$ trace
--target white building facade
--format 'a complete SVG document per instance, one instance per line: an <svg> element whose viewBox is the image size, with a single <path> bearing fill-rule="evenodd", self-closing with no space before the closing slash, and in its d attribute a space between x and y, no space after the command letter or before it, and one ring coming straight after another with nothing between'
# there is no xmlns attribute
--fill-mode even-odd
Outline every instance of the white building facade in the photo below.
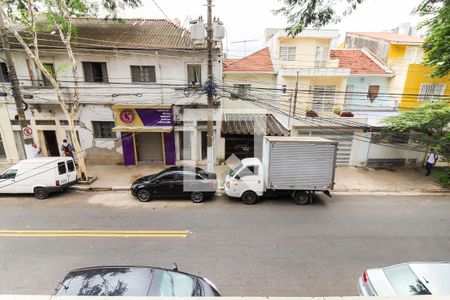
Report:
<svg viewBox="0 0 450 300"><path fill-rule="evenodd" d="M98 19L77 20L78 35L73 44L78 69L77 78L80 88L80 105L76 118L77 134L88 164L128 164L150 163L172 165L178 160L205 161L206 145L206 96L201 86L207 79L207 52L204 45L194 46L187 30L165 20L126 19L122 22ZM28 96L26 118L32 131L33 142L40 146L44 156L58 156L63 139L71 139L67 120L57 100L53 89L32 64L20 47L15 46L12 53L21 88L21 93ZM21 133L10 85L5 78L2 89L8 95L0 100L0 160L14 162L27 156L21 141ZM72 99L74 81L65 51L57 47L45 47L45 41L56 38L48 34L42 34L41 59L54 74L68 102ZM222 66L220 44L213 50L213 69L216 82L221 84ZM199 109L197 120L184 122L184 109ZM220 132L218 121L215 131Z"/></svg>

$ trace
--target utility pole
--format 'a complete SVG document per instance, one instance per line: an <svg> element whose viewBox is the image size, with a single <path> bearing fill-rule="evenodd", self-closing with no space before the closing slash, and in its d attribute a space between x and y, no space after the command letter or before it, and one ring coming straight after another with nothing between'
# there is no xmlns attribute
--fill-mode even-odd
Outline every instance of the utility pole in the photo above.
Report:
<svg viewBox="0 0 450 300"><path fill-rule="evenodd" d="M207 0L207 39L208 61L208 82L207 97L208 109L207 116L208 114L207 127L207 170L212 173L213 170L214 163L213 142L213 97L214 89L213 66L212 57L213 37L212 14L212 0Z"/></svg>
<svg viewBox="0 0 450 300"><path fill-rule="evenodd" d="M20 87L16 71L12 57L10 51L9 39L8 38L7 31L4 24L3 11L0 14L0 39L3 46L3 51L5 52L7 68L8 68L11 84L13 98L14 98L19 121L22 132L27 125L24 111L23 106L23 100L22 95L20 92ZM23 145L32 143L32 139L24 139L22 134L20 134ZM4 10L1 5L0 9Z"/></svg>
<svg viewBox="0 0 450 300"><path fill-rule="evenodd" d="M297 71L296 74L296 83L294 95L293 113L293 117L295 117L296 113L297 96L298 90L298 85L299 71Z"/></svg>

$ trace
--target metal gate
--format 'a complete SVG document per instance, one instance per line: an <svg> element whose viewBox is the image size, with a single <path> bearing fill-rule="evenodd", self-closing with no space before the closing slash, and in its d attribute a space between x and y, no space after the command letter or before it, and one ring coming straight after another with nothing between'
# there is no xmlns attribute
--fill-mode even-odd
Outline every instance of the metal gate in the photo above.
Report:
<svg viewBox="0 0 450 300"><path fill-rule="evenodd" d="M157 133L139 132L135 134L136 140L137 157L138 162L143 162L163 164L162 139L162 134L158 132Z"/></svg>
<svg viewBox="0 0 450 300"><path fill-rule="evenodd" d="M307 136L320 137L338 142L338 148L336 162L337 166L346 166L350 165L350 161L351 157L353 142L353 134L347 130L343 131L335 130L298 130L298 136Z"/></svg>

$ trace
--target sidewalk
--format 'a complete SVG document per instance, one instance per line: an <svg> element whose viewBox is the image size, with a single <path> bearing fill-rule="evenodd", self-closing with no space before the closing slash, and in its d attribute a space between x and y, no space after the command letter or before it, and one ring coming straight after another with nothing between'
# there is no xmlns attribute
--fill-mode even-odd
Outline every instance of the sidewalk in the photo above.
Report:
<svg viewBox="0 0 450 300"><path fill-rule="evenodd" d="M393 170L379 169L368 169L352 167L337 167L336 172L335 187L333 192L338 193L392 193L396 194L439 193L450 192L450 190L444 189L431 177L424 176L424 170L414 169L397 169ZM88 169L89 176L97 176L98 180L88 186L78 185L74 188L85 190L127 190L133 181L140 177L158 172L163 170L164 166L129 166L107 165L90 165ZM228 166L216 166L215 172L217 173L219 183L219 187L223 187L224 178L228 172Z"/></svg>

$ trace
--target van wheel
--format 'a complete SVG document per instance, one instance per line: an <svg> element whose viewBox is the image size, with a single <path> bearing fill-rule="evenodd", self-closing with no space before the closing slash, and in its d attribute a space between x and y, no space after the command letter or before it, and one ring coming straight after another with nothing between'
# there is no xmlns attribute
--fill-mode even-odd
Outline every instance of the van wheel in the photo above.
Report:
<svg viewBox="0 0 450 300"><path fill-rule="evenodd" d="M142 202L146 202L150 201L150 191L146 189L141 189L137 191L136 195L139 201Z"/></svg>
<svg viewBox="0 0 450 300"><path fill-rule="evenodd" d="M305 205L309 203L310 197L309 193L308 193L305 191L297 191L294 195L294 197L293 198L295 203L299 205Z"/></svg>
<svg viewBox="0 0 450 300"><path fill-rule="evenodd" d="M36 198L42 200L42 199L46 199L48 197L48 193L46 189L42 187L38 187L34 189L34 194Z"/></svg>
<svg viewBox="0 0 450 300"><path fill-rule="evenodd" d="M251 191L247 191L245 192L244 192L241 198L244 203L248 205L251 205L256 203L258 199L258 197L255 192Z"/></svg>
<svg viewBox="0 0 450 300"><path fill-rule="evenodd" d="M201 192L192 192L190 195L191 200L195 203L199 203L203 202L204 198L204 194Z"/></svg>

